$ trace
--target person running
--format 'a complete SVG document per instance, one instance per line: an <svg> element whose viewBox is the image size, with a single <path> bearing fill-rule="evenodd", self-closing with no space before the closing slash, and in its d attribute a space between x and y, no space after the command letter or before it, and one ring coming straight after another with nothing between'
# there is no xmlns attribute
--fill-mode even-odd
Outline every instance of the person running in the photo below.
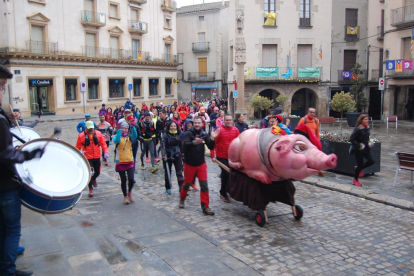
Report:
<svg viewBox="0 0 414 276"><path fill-rule="evenodd" d="M355 128L349 139L352 144L351 154L355 154L357 165L355 168L354 178L351 184L358 186L363 186L359 181L359 177L365 176L362 170L376 163L375 162L371 154L371 148L374 144L370 140L369 119L368 114L361 114L358 118L356 123ZM364 164L364 157L367 160Z"/></svg>
<svg viewBox="0 0 414 276"><path fill-rule="evenodd" d="M104 137L107 147L109 147L109 144L113 133L113 129L111 125L107 122L105 120L105 115L100 115L99 117L100 121L98 122L96 130L100 131ZM108 159L104 157L104 152L102 147L102 157L105 163L105 166L108 166Z"/></svg>
<svg viewBox="0 0 414 276"><path fill-rule="evenodd" d="M177 123L173 122L166 126L165 132L162 136L161 145L161 151L165 173L165 186L167 194L171 194L171 187L172 189L171 180L171 173L172 165L174 164L177 179L179 188L179 191L181 191L182 185L184 183L183 168L181 149L181 136L179 127ZM168 172L167 169L167 165L168 167Z"/></svg>
<svg viewBox="0 0 414 276"><path fill-rule="evenodd" d="M174 111L172 119L172 121L176 122L179 126L180 129L182 129L182 122L180 117L178 111Z"/></svg>
<svg viewBox="0 0 414 276"><path fill-rule="evenodd" d="M116 118L116 122L120 122L118 121L121 120L124 116L124 110L125 110L124 106L121 106L117 114Z"/></svg>
<svg viewBox="0 0 414 276"><path fill-rule="evenodd" d="M159 139L160 132L162 131L162 124L159 119L158 116L158 110L155 106L152 111L153 115L152 120L154 124L156 130L156 134L153 135L153 143L154 149L155 163L159 163L160 161L158 157L157 147Z"/></svg>
<svg viewBox="0 0 414 276"><path fill-rule="evenodd" d="M77 126L77 129L78 133L81 133L85 131L86 129L85 123L91 120L91 117L89 113L86 113L85 116L85 120L80 122ZM93 121L94 128L96 128L97 127L95 123Z"/></svg>
<svg viewBox="0 0 414 276"><path fill-rule="evenodd" d="M209 122L210 122L210 118L206 111L206 108L204 107L200 107L199 112L195 113L194 117L201 117L203 121L203 127L202 127L204 131L206 131L206 127Z"/></svg>
<svg viewBox="0 0 414 276"><path fill-rule="evenodd" d="M104 104L103 102L102 107L99 111L98 113L99 117L100 115L104 115L104 117L107 113L107 111L105 103Z"/></svg>
<svg viewBox="0 0 414 276"><path fill-rule="evenodd" d="M244 115L239 113L235 115L235 126L239 131L241 134L244 131L249 129L248 125L244 121Z"/></svg>
<svg viewBox="0 0 414 276"><path fill-rule="evenodd" d="M203 122L201 118L197 117L193 119L194 126L185 133L184 137L183 148L185 159L184 158L185 168L184 166L185 183L181 190L180 197L179 207L184 208L186 198L190 186L196 177L199 179L201 189L200 194L201 207L205 215L214 215L214 213L209 206L209 194L207 178L207 167L204 155L206 144L209 149L214 149L214 141L202 129Z"/></svg>
<svg viewBox="0 0 414 276"><path fill-rule="evenodd" d="M115 160L116 164L115 171L118 172L121 180L121 187L124 197L124 204L127 205L134 202L132 195L132 189L134 185L134 178L135 164L134 160L132 147L133 143L137 140L137 134L134 122L130 132L129 124L126 122L122 122L120 125L121 129L118 129L116 135L113 139L113 141L117 146L117 152ZM128 179L128 190L127 187L127 177Z"/></svg>
<svg viewBox="0 0 414 276"><path fill-rule="evenodd" d="M107 114L105 116L105 121L106 121L110 124L112 128L115 128L115 116L112 111L112 108L109 107L107 110Z"/></svg>
<svg viewBox="0 0 414 276"><path fill-rule="evenodd" d="M21 117L20 109L13 109L13 113L12 114L14 118L14 120L16 121L12 122L12 127L16 127L18 125L14 122L17 121L19 126L24 126L32 128L34 128L41 120L39 116L34 122L30 123L25 123Z"/></svg>
<svg viewBox="0 0 414 276"><path fill-rule="evenodd" d="M178 111L181 121L184 121L186 119L188 114L189 114L189 106L184 102L182 102L180 106L176 109Z"/></svg>
<svg viewBox="0 0 414 276"><path fill-rule="evenodd" d="M88 186L89 188L89 197L94 197L94 192L93 187L97 187L97 183L96 180L100 173L100 169L101 165L100 158L101 155L100 146L103 150L105 159L109 159L109 151L106 143L104 137L101 132L95 131L95 127L93 121L87 121L85 125L86 125L86 130L78 135L76 146L77 150L83 150L84 154L94 171Z"/></svg>
<svg viewBox="0 0 414 276"><path fill-rule="evenodd" d="M216 128L220 128L224 123L224 118L225 112L223 110L219 110L217 119L216 120L216 124L215 122Z"/></svg>
<svg viewBox="0 0 414 276"><path fill-rule="evenodd" d="M298 125L303 124L304 124L310 128L314 133L318 139L320 139L320 135L319 120L315 117L316 115L316 109L311 107L311 108L308 109L308 114L304 117L303 117L299 120Z"/></svg>
<svg viewBox="0 0 414 276"><path fill-rule="evenodd" d="M157 131L151 118L151 114L147 111L144 116L144 120L140 123L140 126L141 134L143 138L142 146L141 159L141 169L144 170L145 168L144 161L144 157L146 150L149 150L151 157L151 163L152 167L151 172L154 173L158 170L155 166L155 158L153 142L153 135L157 135Z"/></svg>
<svg viewBox="0 0 414 276"><path fill-rule="evenodd" d="M224 118L224 123L222 127L211 133L211 137L215 142L215 155L213 150L213 162L216 155L217 156L217 160L229 168L228 159L228 150L231 142L240 134L238 129L233 126L233 119L231 115L227 114ZM228 192L229 173L224 169L220 165L221 171L221 188L219 193L222 200L227 203L230 203L230 198Z"/></svg>

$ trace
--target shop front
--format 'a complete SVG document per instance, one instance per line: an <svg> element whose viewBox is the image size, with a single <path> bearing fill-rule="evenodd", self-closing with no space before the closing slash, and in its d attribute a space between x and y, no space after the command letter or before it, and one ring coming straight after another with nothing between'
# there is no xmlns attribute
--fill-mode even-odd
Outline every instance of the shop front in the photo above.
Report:
<svg viewBox="0 0 414 276"><path fill-rule="evenodd" d="M36 114L41 111L45 114L54 115L55 111L53 79L51 78L29 78L28 82L30 99L30 110L32 114Z"/></svg>

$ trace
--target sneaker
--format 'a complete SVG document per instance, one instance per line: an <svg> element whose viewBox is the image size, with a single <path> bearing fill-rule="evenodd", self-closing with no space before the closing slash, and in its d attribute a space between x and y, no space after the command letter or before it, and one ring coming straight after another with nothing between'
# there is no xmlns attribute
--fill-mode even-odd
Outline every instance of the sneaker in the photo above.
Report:
<svg viewBox="0 0 414 276"><path fill-rule="evenodd" d="M221 200L222 200L226 203L231 203L230 197L227 195L228 196L224 196L220 194L220 196Z"/></svg>
<svg viewBox="0 0 414 276"><path fill-rule="evenodd" d="M33 275L33 272L31 271L25 270L27 271L19 270L15 270L15 272L14 276L29 276Z"/></svg>
<svg viewBox="0 0 414 276"><path fill-rule="evenodd" d="M22 255L24 253L25 249L24 247L20 246L19 246L17 250L17 255Z"/></svg>
<svg viewBox="0 0 414 276"><path fill-rule="evenodd" d="M205 207L204 209L203 207L203 213L206 215L214 215L214 213L209 207Z"/></svg>
<svg viewBox="0 0 414 276"><path fill-rule="evenodd" d="M128 195L130 203L134 203L135 201L132 196L132 192L129 192Z"/></svg>
<svg viewBox="0 0 414 276"><path fill-rule="evenodd" d="M364 177L365 175L363 171L361 170L359 174L359 177ZM355 168L356 171L357 166L353 167Z"/></svg>
<svg viewBox="0 0 414 276"><path fill-rule="evenodd" d="M192 184L191 187L192 188L196 191L198 191L199 190L195 184Z"/></svg>
<svg viewBox="0 0 414 276"><path fill-rule="evenodd" d="M150 161L150 160L147 156L146 161L148 164Z"/></svg>
<svg viewBox="0 0 414 276"><path fill-rule="evenodd" d="M179 204L179 208L183 209L185 206L185 200L180 198Z"/></svg>
<svg viewBox="0 0 414 276"><path fill-rule="evenodd" d="M93 197L94 196L93 191L93 189L89 189L89 197Z"/></svg>
<svg viewBox="0 0 414 276"><path fill-rule="evenodd" d="M141 166L141 170L145 170L145 165L142 164Z"/></svg>
<svg viewBox="0 0 414 276"><path fill-rule="evenodd" d="M358 181L360 180L353 179L352 184L356 186L362 187L362 184Z"/></svg>
<svg viewBox="0 0 414 276"><path fill-rule="evenodd" d="M125 196L124 199L124 205L129 205L130 203L129 197L127 196Z"/></svg>
<svg viewBox="0 0 414 276"><path fill-rule="evenodd" d="M109 165L108 161L105 161L105 166L108 166Z"/></svg>
<svg viewBox="0 0 414 276"><path fill-rule="evenodd" d="M159 158L155 158L155 163L159 163L160 161L160 159Z"/></svg>
<svg viewBox="0 0 414 276"><path fill-rule="evenodd" d="M95 187L99 186L97 185L97 181L95 180L94 180L93 185Z"/></svg>
<svg viewBox="0 0 414 276"><path fill-rule="evenodd" d="M152 167L151 172L154 173L159 169L155 167Z"/></svg>
<svg viewBox="0 0 414 276"><path fill-rule="evenodd" d="M171 195L171 191L172 190L168 189L166 190L166 194Z"/></svg>

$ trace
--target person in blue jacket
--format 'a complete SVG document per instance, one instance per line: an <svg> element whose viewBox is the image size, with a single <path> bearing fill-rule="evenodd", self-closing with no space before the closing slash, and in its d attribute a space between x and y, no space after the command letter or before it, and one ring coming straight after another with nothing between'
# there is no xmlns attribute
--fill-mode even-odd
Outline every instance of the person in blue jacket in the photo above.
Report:
<svg viewBox="0 0 414 276"><path fill-rule="evenodd" d="M85 122L92 120L91 119L91 117L89 113L88 113L86 114L85 115L85 120L80 122L77 126L77 129L78 133L81 133L85 131L86 129ZM94 125L94 129L98 128L97 127L95 123L93 123Z"/></svg>
<svg viewBox="0 0 414 276"><path fill-rule="evenodd" d="M135 106L130 100L129 98L124 105L124 109L132 109L133 106Z"/></svg>

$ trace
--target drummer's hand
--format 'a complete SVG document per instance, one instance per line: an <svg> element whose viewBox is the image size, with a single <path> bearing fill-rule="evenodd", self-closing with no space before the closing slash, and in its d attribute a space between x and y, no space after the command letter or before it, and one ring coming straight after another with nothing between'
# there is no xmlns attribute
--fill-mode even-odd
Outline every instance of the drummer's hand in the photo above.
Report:
<svg viewBox="0 0 414 276"><path fill-rule="evenodd" d="M43 153L43 149L39 147L40 148L36 148L29 152L25 151L25 160L27 161L31 160L35 158L39 158L41 157Z"/></svg>
<svg viewBox="0 0 414 276"><path fill-rule="evenodd" d="M213 163L216 163L216 158L213 157L212 160Z"/></svg>

